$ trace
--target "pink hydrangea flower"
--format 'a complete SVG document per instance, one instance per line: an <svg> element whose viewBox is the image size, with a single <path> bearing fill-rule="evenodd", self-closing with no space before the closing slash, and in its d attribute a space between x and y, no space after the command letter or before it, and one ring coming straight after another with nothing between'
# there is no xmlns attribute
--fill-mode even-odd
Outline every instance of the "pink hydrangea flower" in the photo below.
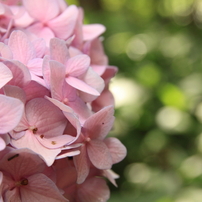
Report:
<svg viewBox="0 0 202 202"><path fill-rule="evenodd" d="M67 5L64 0L21 0L0 0L0 113L0 201L33 202L38 201L49 202L95 202L101 201L105 202L109 199L110 193L105 178L117 187L116 180L119 176L111 170L113 164L120 162L126 155L126 148L118 139L107 136L113 126L114 120L114 98L109 89L110 82L117 72L117 68L108 64L108 59L104 51L100 36L105 30L105 26L98 24L83 25L84 14L83 10L74 5Z"/></svg>
<svg viewBox="0 0 202 202"><path fill-rule="evenodd" d="M5 155L3 157L0 162L0 169L1 173L0 177L1 181L1 195L4 201L9 201L24 202L28 201L33 202L39 201L62 202L68 202L68 200L63 197L60 191L52 180L44 173L46 166L42 159L36 154L27 149L20 149L11 151Z"/></svg>
<svg viewBox="0 0 202 202"><path fill-rule="evenodd" d="M76 6L72 5L73 6L68 6L65 10L61 11L60 5L61 5L59 1L55 0L39 0L35 1L29 0L23 0L23 4L26 10L30 16L34 19L35 23L31 25L27 28L28 31L36 35L36 36L44 38L46 40L47 44L51 38L55 37L55 36L59 38L66 39L71 36L72 32L73 32L77 17L78 13L78 10Z"/></svg>

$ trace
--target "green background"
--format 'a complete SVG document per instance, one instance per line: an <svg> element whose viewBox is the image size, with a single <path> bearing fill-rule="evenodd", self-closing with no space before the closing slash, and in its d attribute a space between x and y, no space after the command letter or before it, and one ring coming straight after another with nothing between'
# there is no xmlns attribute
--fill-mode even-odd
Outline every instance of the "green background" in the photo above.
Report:
<svg viewBox="0 0 202 202"><path fill-rule="evenodd" d="M113 166L113 170L120 175L117 189L109 184L111 191L110 202L202 202L202 196L202 72L202 0L102 0L98 1L92 0L85 0L77 1L69 0L68 3L83 6L85 13L85 23L97 23L104 24L108 30L103 34L105 50L111 65L119 66L119 73L112 81L110 87L116 99L116 119L114 128L110 135L119 138L127 148L129 154L122 162Z"/></svg>

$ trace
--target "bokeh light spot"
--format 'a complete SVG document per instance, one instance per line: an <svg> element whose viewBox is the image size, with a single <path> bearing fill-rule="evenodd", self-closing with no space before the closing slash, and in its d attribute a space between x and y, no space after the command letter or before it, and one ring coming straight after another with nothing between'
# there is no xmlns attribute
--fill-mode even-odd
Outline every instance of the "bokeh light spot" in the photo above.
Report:
<svg viewBox="0 0 202 202"><path fill-rule="evenodd" d="M106 46L111 53L116 54L120 54L124 52L125 52L126 47L129 39L131 37L132 33L128 32L125 32L121 33L117 33L113 35L108 38L107 39L105 45L106 43Z"/></svg>
<svg viewBox="0 0 202 202"><path fill-rule="evenodd" d="M143 143L146 148L153 152L157 152L161 150L166 144L167 143L167 139L166 135L161 131L156 129L154 130L152 130L148 133L147 134L145 138Z"/></svg>
<svg viewBox="0 0 202 202"><path fill-rule="evenodd" d="M129 42L127 46L126 51L127 54L130 59L135 61L142 60L146 54L148 50L146 45L144 41L141 39L137 37L133 37Z"/></svg>
<svg viewBox="0 0 202 202"><path fill-rule="evenodd" d="M188 158L183 161L181 167L180 166L180 171L188 178L193 178L197 177L202 174L202 158L199 156L195 155L193 156L192 156Z"/></svg>
<svg viewBox="0 0 202 202"><path fill-rule="evenodd" d="M184 34L180 34L176 35L168 36L164 38L163 38L160 45L160 49L162 53L165 57L169 57L172 58L178 56L182 56L186 55L189 51L191 47L190 41L187 38Z"/></svg>
<svg viewBox="0 0 202 202"><path fill-rule="evenodd" d="M115 0L117 1L111 0L102 0L101 3L102 3L102 7L106 10L112 11L116 11L122 8L123 5L125 4L126 0Z"/></svg>
<svg viewBox="0 0 202 202"><path fill-rule="evenodd" d="M187 187L189 188L185 188L180 192L179 192L176 200L174 201L177 202L201 202L202 196L202 189L195 187Z"/></svg>
<svg viewBox="0 0 202 202"><path fill-rule="evenodd" d="M148 167L147 168L146 164L142 163L135 163L128 165L125 170L125 172L124 172L126 177L129 182L144 184L145 183L149 180L150 176L150 171Z"/></svg>
<svg viewBox="0 0 202 202"><path fill-rule="evenodd" d="M161 73L158 67L155 65L151 63L145 65L140 67L137 71L136 76L137 74L137 77L142 84L146 86L150 87L154 86L158 84L161 78Z"/></svg>
<svg viewBox="0 0 202 202"><path fill-rule="evenodd" d="M166 131L175 132L184 132L190 129L191 122L192 124L190 116L186 113L176 108L172 107L162 107L157 113L156 117L156 121L159 127L164 130Z"/></svg>
<svg viewBox="0 0 202 202"><path fill-rule="evenodd" d="M110 85L110 89L113 94L115 98L115 103L116 107L126 106L130 105L134 105L138 104L143 103L145 99L148 96L146 96L143 88L137 84L132 80L124 78L118 78L118 77L114 79Z"/></svg>
<svg viewBox="0 0 202 202"><path fill-rule="evenodd" d="M159 96L160 100L165 104L163 105L173 106L179 108L184 108L186 105L186 98L181 90L176 86L172 84L168 83L167 83L160 88L159 92Z"/></svg>

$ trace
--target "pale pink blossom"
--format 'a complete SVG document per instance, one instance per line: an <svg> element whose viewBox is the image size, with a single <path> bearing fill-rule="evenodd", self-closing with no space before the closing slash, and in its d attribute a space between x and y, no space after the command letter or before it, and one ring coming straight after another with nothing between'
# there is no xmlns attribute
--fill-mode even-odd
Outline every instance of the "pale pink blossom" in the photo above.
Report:
<svg viewBox="0 0 202 202"><path fill-rule="evenodd" d="M0 134L6 133L10 131L17 126L21 119L22 115L24 111L24 107L23 103L19 100L15 98L4 96L6 95L0 95Z"/></svg>
<svg viewBox="0 0 202 202"><path fill-rule="evenodd" d="M109 189L106 183L105 179L101 178L102 177L96 174L98 174L97 170L93 169L88 178L81 184L76 184L77 177L77 173L73 163L72 160L64 159L62 159L54 163L54 168L56 172L57 178L57 186L65 191L64 196L65 196L72 202L99 202L101 201L106 202L109 198L110 194ZM114 175L113 177L111 173L111 176L113 179Z"/></svg>
<svg viewBox="0 0 202 202"><path fill-rule="evenodd" d="M10 7L2 3L0 3L0 20L1 18L0 23L0 41L4 41L7 37L9 34L9 32L13 23L12 21L13 15L12 11L11 11Z"/></svg>
<svg viewBox="0 0 202 202"><path fill-rule="evenodd" d="M48 100L41 98L36 98L31 100L26 104L25 108L25 112L23 117L20 123L14 130L15 131L12 135L11 143L14 147L18 148L22 148L26 147L37 153L42 156L45 162L50 166L54 161L56 157L61 151L61 147L69 142L69 137L63 134L67 121L61 111L50 102Z"/></svg>
<svg viewBox="0 0 202 202"><path fill-rule="evenodd" d="M0 0L1 3L9 5L16 5L20 3L22 1L20 0Z"/></svg>
<svg viewBox="0 0 202 202"><path fill-rule="evenodd" d="M18 149L20 150L15 150L8 153L2 158L0 162L1 180L2 181L1 186L3 200L7 201L26 202L28 201L33 202L39 201L44 202L42 201L59 202L68 202L68 200L64 198L57 187L51 179L50 179L43 173L46 167L42 159L36 154L27 149ZM3 174L3 181L2 178L2 172Z"/></svg>
<svg viewBox="0 0 202 202"><path fill-rule="evenodd" d="M96 168L101 169L110 169L112 165L113 164L111 155L109 150L107 146L103 141L103 140L112 128L114 120L113 113L114 111L112 106L109 106L104 108L87 119L83 126L82 131L81 140L83 143L80 150L80 155L74 157L74 162L78 173L78 177L77 181L79 184L84 182L84 181L88 175L90 170L90 163L92 163Z"/></svg>
<svg viewBox="0 0 202 202"><path fill-rule="evenodd" d="M64 5L63 7L61 1L53 0L52 1L46 0L38 0L34 1L30 0L23 0L23 4L30 16L34 19L35 19L35 23L28 27L27 30L32 33L36 35L45 39L48 45L49 40L55 36L62 39L66 39L71 36L72 32L73 32L76 21L77 16L78 14L78 10L76 6L72 5L73 6L69 6L62 12L61 12L60 8L64 9Z"/></svg>
<svg viewBox="0 0 202 202"><path fill-rule="evenodd" d="M2 55L4 60L6 59L11 60L16 60L20 62L27 67L31 75L32 79L38 81L37 77L34 75L41 76L42 76L42 65L43 59L36 56L40 56L44 55L45 51L45 41L43 45L43 42L38 40L37 44L31 43L26 34L21 31L13 31L10 36L7 47L3 47L8 49L6 49L6 53L2 51ZM40 51L37 50L38 46L40 47Z"/></svg>
<svg viewBox="0 0 202 202"><path fill-rule="evenodd" d="M1 88L13 78L13 77L12 73L8 67L1 62L0 63L0 88Z"/></svg>
<svg viewBox="0 0 202 202"><path fill-rule="evenodd" d="M116 180L119 176L111 170L112 166L125 158L127 152L125 147L118 139L107 136L113 126L114 120L114 98L109 89L110 82L117 72L117 68L108 64L108 59L103 48L101 34L106 30L102 24L83 24L84 14L83 9L73 5L67 5L64 0L0 0L0 125L0 201L33 202L37 201L42 202L64 202L69 200L73 202L106 202L109 198L110 192L106 182L106 178L117 187Z"/></svg>

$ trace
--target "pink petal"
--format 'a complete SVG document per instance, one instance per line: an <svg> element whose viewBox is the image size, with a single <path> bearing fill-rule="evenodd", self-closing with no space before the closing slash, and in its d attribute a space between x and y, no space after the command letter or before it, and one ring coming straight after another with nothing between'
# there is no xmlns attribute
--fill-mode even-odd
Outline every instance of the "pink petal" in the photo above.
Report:
<svg viewBox="0 0 202 202"><path fill-rule="evenodd" d="M1 88L13 78L12 72L10 70L7 66L0 62L0 88Z"/></svg>
<svg viewBox="0 0 202 202"><path fill-rule="evenodd" d="M68 6L69 5L65 2L67 1L61 0L57 0L58 4L60 8L61 13L62 12L66 11L65 10Z"/></svg>
<svg viewBox="0 0 202 202"><path fill-rule="evenodd" d="M37 98L30 100L26 105L26 116L30 126L36 127L38 129L36 133L37 134L41 135L42 134L46 137L48 138L55 137L55 136L63 134L66 125L66 121L64 116L61 110L59 109L53 104L49 101L43 98Z"/></svg>
<svg viewBox="0 0 202 202"><path fill-rule="evenodd" d="M68 202L68 200L64 198L59 190L52 180L51 180L45 175L41 173L37 173L27 178L29 183L27 186L23 186L20 190L20 192L21 198L23 202L37 202L46 202L44 201L53 202Z"/></svg>
<svg viewBox="0 0 202 202"><path fill-rule="evenodd" d="M50 149L60 148L72 141L72 139L73 139L75 138L69 135L64 135L56 136L51 138L47 138L40 135L36 135L36 137L41 144L45 147L49 148Z"/></svg>
<svg viewBox="0 0 202 202"><path fill-rule="evenodd" d="M71 185L76 183L77 174L74 166L71 164L72 162L66 158L64 160L64 158L60 160L57 160L54 164L54 169L57 174L57 184L58 188L63 189L66 187L71 186Z"/></svg>
<svg viewBox="0 0 202 202"><path fill-rule="evenodd" d="M83 10L82 8L78 8L78 15L74 31L75 36L73 40L72 45L73 46L79 49L81 49L81 48L83 45L83 35L82 31L83 21Z"/></svg>
<svg viewBox="0 0 202 202"><path fill-rule="evenodd" d="M4 134L1 134L1 137L4 141L6 145L10 144L10 137L8 133Z"/></svg>
<svg viewBox="0 0 202 202"><path fill-rule="evenodd" d="M67 47L67 46L64 40L61 40L57 38L52 38L50 41L50 55L52 60L55 60L63 64L65 64L69 57L70 57L69 54Z"/></svg>
<svg viewBox="0 0 202 202"><path fill-rule="evenodd" d="M32 60L35 56L35 53L32 45L28 39L27 35L21 31L13 31L10 36L9 40L8 45L10 48L13 54L13 59L17 60L25 64L26 65L31 58Z"/></svg>
<svg viewBox="0 0 202 202"><path fill-rule="evenodd" d="M26 132L24 131L22 131L18 132L13 130L9 132L9 136L10 135L12 139L16 140L19 139L24 136ZM27 128L28 127L24 128L27 129ZM18 130L18 127L17 128Z"/></svg>
<svg viewBox="0 0 202 202"><path fill-rule="evenodd" d="M8 5L17 5L19 2L19 0L7 0L6 2L3 0L0 1Z"/></svg>
<svg viewBox="0 0 202 202"><path fill-rule="evenodd" d="M91 139L104 139L111 129L113 125L114 121L114 115L113 117L114 110L113 106L109 106L104 108L87 119L83 126L87 132L87 133Z"/></svg>
<svg viewBox="0 0 202 202"><path fill-rule="evenodd" d="M19 180L22 176L28 176L33 174L37 172L41 172L44 170L45 166L44 162L43 161L39 156L28 149L16 149L6 154L1 161L0 167L1 171L5 171L10 174L12 175L15 180Z"/></svg>
<svg viewBox="0 0 202 202"><path fill-rule="evenodd" d="M54 19L50 21L47 23L48 25L53 31L57 37L62 39L66 39L71 36L72 33L74 29L78 13L78 10L76 6L75 5L71 5L60 15Z"/></svg>
<svg viewBox="0 0 202 202"><path fill-rule="evenodd" d="M36 82L42 86L47 87L46 83L45 83L44 79L36 75L31 72L30 71L31 76L31 80Z"/></svg>
<svg viewBox="0 0 202 202"><path fill-rule="evenodd" d="M10 131L15 127L16 127L20 120L22 116L24 107L23 103L20 100L2 95L0 95L0 129L0 133L6 133Z"/></svg>
<svg viewBox="0 0 202 202"><path fill-rule="evenodd" d="M22 89L25 91L26 95L26 100L28 101L35 98L40 98L38 97L44 98L44 96L49 96L50 94L49 90L35 81L32 81Z"/></svg>
<svg viewBox="0 0 202 202"><path fill-rule="evenodd" d="M71 114L74 114L75 115L73 110L71 110L73 109L63 103L55 99L48 97L45 98L47 99L60 109L65 112L67 112Z"/></svg>
<svg viewBox="0 0 202 202"><path fill-rule="evenodd" d="M110 81L112 77L113 78L116 74L118 70L119 69L115 66L107 66L107 68L103 75L102 76L102 77L104 80L107 85Z"/></svg>
<svg viewBox="0 0 202 202"><path fill-rule="evenodd" d="M95 38L99 36L104 32L105 32L106 28L103 25L99 24L91 24L89 25L83 25L83 40L85 41L89 40L93 40Z"/></svg>
<svg viewBox="0 0 202 202"><path fill-rule="evenodd" d="M23 0L23 4L27 11L30 15L32 17L42 22L46 22L52 19L58 15L59 13L59 7L57 1L58 0L34 0L36 1L28 0Z"/></svg>
<svg viewBox="0 0 202 202"><path fill-rule="evenodd" d="M26 66L25 66L21 63L17 61L5 61L4 63L11 71L13 75L13 79L8 82L9 86L10 85L18 86L22 88L26 85L31 81L31 76L29 71Z"/></svg>
<svg viewBox="0 0 202 202"><path fill-rule="evenodd" d="M64 100L63 100L65 104L69 105L70 102L75 102L78 97L77 90L65 82L63 84L62 90L63 94L63 98ZM66 103L65 101L65 98L66 98L68 99Z"/></svg>
<svg viewBox="0 0 202 202"><path fill-rule="evenodd" d="M54 37L55 37L55 35L52 30L48 27L45 26L41 23L35 23L35 24L27 28L27 30L33 34L34 34L39 38L43 38L45 41L47 46L48 44L49 46L50 39Z"/></svg>
<svg viewBox="0 0 202 202"><path fill-rule="evenodd" d="M104 142L107 146L108 147L111 154L112 159L113 163L114 164L119 162L123 160L126 156L127 151L125 146L116 138L111 137L106 139L105 138Z"/></svg>
<svg viewBox="0 0 202 202"><path fill-rule="evenodd" d="M7 190L7 191L4 196L4 201L2 201L0 202L9 201L21 202L21 199L20 198L18 189L14 189L12 190Z"/></svg>
<svg viewBox="0 0 202 202"><path fill-rule="evenodd" d="M4 138L3 140L0 136L0 151L4 150L6 146L6 144L4 140Z"/></svg>
<svg viewBox="0 0 202 202"><path fill-rule="evenodd" d="M58 100L62 100L63 98L63 87L65 80L65 66L60 63L56 61L51 61L49 62L50 68L50 79L51 89L51 93L52 97Z"/></svg>
<svg viewBox="0 0 202 202"><path fill-rule="evenodd" d="M4 16L8 16L12 17L13 15L10 9L10 7L6 5L1 3L0 6L1 10L0 8L0 15Z"/></svg>
<svg viewBox="0 0 202 202"><path fill-rule="evenodd" d="M42 70L43 76L45 82L47 87L50 88L50 64L49 66L50 57L47 55L46 55L43 60Z"/></svg>
<svg viewBox="0 0 202 202"><path fill-rule="evenodd" d="M56 158L56 159L60 159L68 157L72 157L80 154L80 151L79 150L73 151L69 151L68 149L65 153L61 154L59 154Z"/></svg>
<svg viewBox="0 0 202 202"><path fill-rule="evenodd" d="M8 145L5 149L0 152L0 159L4 159L2 158L8 153L15 150L15 149L9 146Z"/></svg>
<svg viewBox="0 0 202 202"><path fill-rule="evenodd" d="M91 67L90 67L84 76L83 75L81 79L88 85L91 86L100 93L102 92L105 86L104 80L95 72L93 71ZM97 98L96 96L89 95L83 92L80 92L80 97L86 102L90 102Z"/></svg>
<svg viewBox="0 0 202 202"><path fill-rule="evenodd" d="M73 102L69 102L68 104L75 112L76 113L78 114L80 122L81 122L82 125L86 120L88 118L92 115L92 112L91 111L84 101L77 96Z"/></svg>
<svg viewBox="0 0 202 202"><path fill-rule="evenodd" d="M68 84L77 89L84 92L92 95L99 96L100 94L99 92L92 87L88 85L83 81L74 77L69 76L65 79Z"/></svg>
<svg viewBox="0 0 202 202"><path fill-rule="evenodd" d="M57 100L52 98L46 97L46 98L56 106L63 111L63 113L68 120L74 127L76 130L76 138L75 136L71 143L70 141L69 144L72 143L77 140L79 136L81 131L81 127L80 122L77 116L73 110L68 106Z"/></svg>
<svg viewBox="0 0 202 202"><path fill-rule="evenodd" d="M0 172L0 186L3 180L3 174L4 173Z"/></svg>
<svg viewBox="0 0 202 202"><path fill-rule="evenodd" d="M67 150L69 150L77 148L83 145L82 143L77 143L69 145L64 145L61 149L62 151ZM59 154L58 156L60 156ZM77 151L77 150L76 149L76 151ZM80 154L80 151L79 152Z"/></svg>
<svg viewBox="0 0 202 202"><path fill-rule="evenodd" d="M100 178L94 177L93 178L87 179L84 183L80 185L78 192L77 190L78 200L80 202L101 202L101 201L105 202L109 199L110 195L110 192L105 180Z"/></svg>
<svg viewBox="0 0 202 202"><path fill-rule="evenodd" d="M45 39L39 38L35 40L32 42L32 43L34 47L34 49L36 53L36 57L38 58L42 58L44 56L46 49L46 44L44 40Z"/></svg>
<svg viewBox="0 0 202 202"><path fill-rule="evenodd" d="M14 129L15 130L8 133L10 134L12 138L17 139L18 139L23 136L24 136L24 135L26 131L29 127L30 126L27 120L26 116L25 111L24 112L21 119L19 123ZM20 133L22 134L19 134Z"/></svg>
<svg viewBox="0 0 202 202"><path fill-rule="evenodd" d="M100 76L105 72L106 68L106 66L104 65L91 65L92 69Z"/></svg>
<svg viewBox="0 0 202 202"><path fill-rule="evenodd" d="M106 106L113 105L114 107L115 103L114 98L112 93L107 89L103 91L102 91L101 95L95 100L93 101L91 105L92 105L93 111L97 112L98 111L105 107Z"/></svg>
<svg viewBox="0 0 202 202"><path fill-rule="evenodd" d="M89 56L82 54L83 55L78 55L73 57L69 59L68 60L66 64L66 73L71 76L76 77L77 77L85 73L89 67L90 65L90 60Z"/></svg>
<svg viewBox="0 0 202 202"><path fill-rule="evenodd" d="M0 42L0 53L1 57L5 59L9 59L9 60L13 58L13 55L11 50L8 45L4 44L5 43Z"/></svg>
<svg viewBox="0 0 202 202"><path fill-rule="evenodd" d="M22 89L17 86L6 85L3 90L4 90L4 94L10 97L16 98L18 99L23 103L27 102L26 101L26 97L25 93Z"/></svg>
<svg viewBox="0 0 202 202"><path fill-rule="evenodd" d="M103 171L103 176L107 178L115 187L118 187L115 180L116 179L120 178L118 177L120 176L113 171L111 170L103 170L102 173Z"/></svg>
<svg viewBox="0 0 202 202"><path fill-rule="evenodd" d="M100 140L91 140L87 145L87 150L89 158L92 163L96 168L101 169L110 169L112 165L112 159L108 148L104 142Z"/></svg>
<svg viewBox="0 0 202 202"><path fill-rule="evenodd" d="M63 112L65 116L74 127L75 128L77 133L76 132L76 137L70 142L68 143L71 144L77 140L79 138L81 130L81 127L79 119L75 115L74 113L71 113L63 111Z"/></svg>
<svg viewBox="0 0 202 202"><path fill-rule="evenodd" d="M28 69L34 74L38 76L42 76L42 69L43 59L41 58L35 58L31 60L29 60L29 62L27 64Z"/></svg>
<svg viewBox="0 0 202 202"><path fill-rule="evenodd" d="M17 148L27 148L40 155L43 160L44 160L47 165L47 166L51 166L53 163L56 157L61 151L61 149L49 149L45 147L40 144L35 136L32 132L28 131L26 131L26 134L21 138L17 140L13 140L12 138L11 142L12 146L16 147Z"/></svg>
<svg viewBox="0 0 202 202"><path fill-rule="evenodd" d="M15 27L27 27L35 21L35 19L31 17L23 6L12 6L11 8L15 15L14 23Z"/></svg>
<svg viewBox="0 0 202 202"><path fill-rule="evenodd" d="M77 183L80 184L84 182L89 173L90 169L90 164L89 160L87 156L86 146L84 144L82 147L81 145L80 155L74 156L73 161L74 159L74 163L77 171Z"/></svg>
<svg viewBox="0 0 202 202"><path fill-rule="evenodd" d="M104 65L104 66L108 65L108 58L105 53L103 46L102 39L100 38L95 38L94 40L90 41L87 42L89 43L85 43L84 47L83 47L85 51L83 52L86 53L91 57L91 63L93 64L100 65Z"/></svg>
<svg viewBox="0 0 202 202"><path fill-rule="evenodd" d="M70 46L69 49L70 57L73 57L80 54L82 54L84 53L80 50L74 47Z"/></svg>

